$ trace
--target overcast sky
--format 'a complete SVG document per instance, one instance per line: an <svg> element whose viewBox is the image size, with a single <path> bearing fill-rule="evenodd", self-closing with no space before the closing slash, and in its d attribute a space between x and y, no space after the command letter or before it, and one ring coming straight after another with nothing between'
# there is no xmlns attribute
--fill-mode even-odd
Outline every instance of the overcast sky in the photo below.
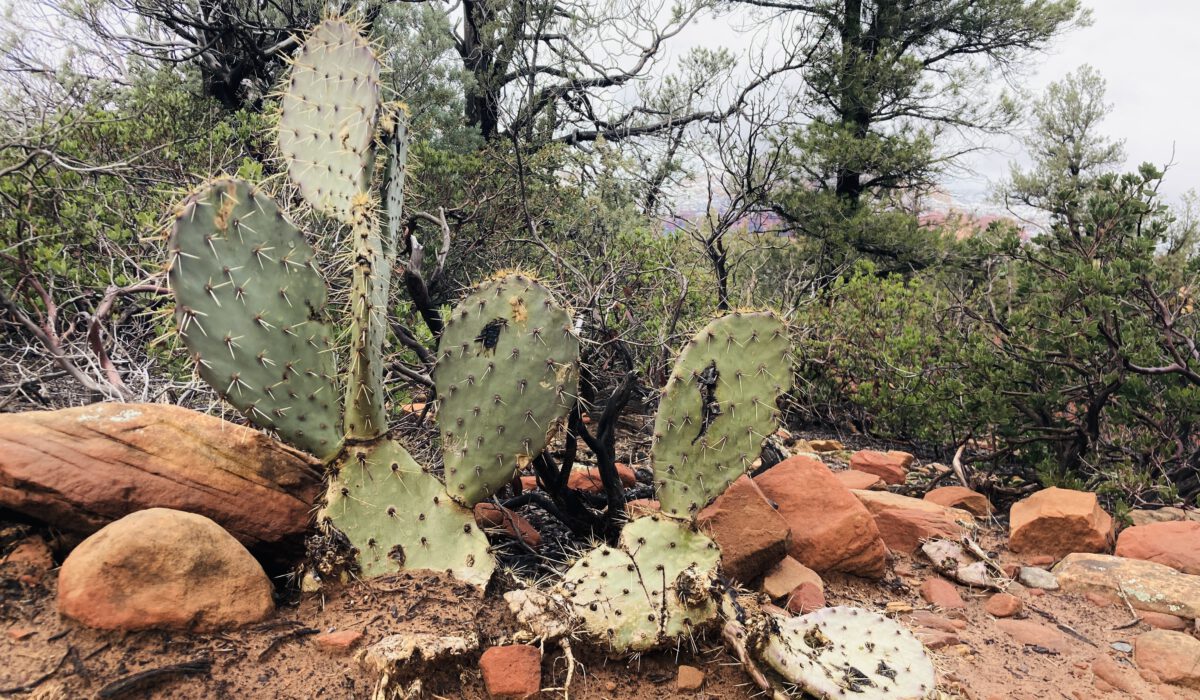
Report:
<svg viewBox="0 0 1200 700"><path fill-rule="evenodd" d="M1129 168L1147 160L1161 165L1175 160L1162 189L1172 200L1191 188L1200 189L1200 79L1200 43L1195 36L1195 20L1200 19L1200 4L1193 0L1083 0L1093 11L1093 25L1070 32L1037 61L1025 86L1036 91L1086 63L1096 68L1107 81L1107 95L1113 109L1103 128L1112 137L1125 139ZM970 156L968 162L974 174L953 177L945 187L963 204L984 204L990 183L1006 176L1009 162L1021 156L1019 144L1003 143L998 151Z"/></svg>

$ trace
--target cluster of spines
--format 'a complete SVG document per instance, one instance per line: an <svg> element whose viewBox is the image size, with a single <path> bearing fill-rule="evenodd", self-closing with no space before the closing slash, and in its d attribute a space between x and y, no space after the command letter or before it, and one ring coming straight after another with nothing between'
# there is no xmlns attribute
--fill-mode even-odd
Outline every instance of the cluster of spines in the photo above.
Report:
<svg viewBox="0 0 1200 700"><path fill-rule="evenodd" d="M323 20L311 30L292 62L287 83L280 93L281 103L277 138L280 152L288 166L289 176L298 186L302 196L313 206L349 225L354 215L356 196L366 191L374 161L374 139L381 106L380 62L374 49L354 24L340 17Z"/></svg>
<svg viewBox="0 0 1200 700"><path fill-rule="evenodd" d="M549 290L525 273L507 273L482 283L451 312L441 337L434 377L440 398L439 424L442 435L448 494L466 505L474 505L509 482L517 469L529 463L545 446L552 427L566 416L577 392L579 343L571 327L570 314L555 302Z"/></svg>
<svg viewBox="0 0 1200 700"><path fill-rule="evenodd" d="M326 460L334 455L342 443L336 424L334 365L330 328L323 318L326 299L325 285L313 264L314 252L271 199L248 183L231 178L217 178L198 189L177 212L169 243L170 259L168 277L176 302L176 325L201 377L257 425L275 431L285 440Z"/></svg>
<svg viewBox="0 0 1200 700"><path fill-rule="evenodd" d="M775 402L791 385L790 344L784 324L773 312L733 312L712 321L691 339L679 357L663 394L655 424L652 451L656 483L664 512L676 517L691 518L751 466L761 450L761 443L774 429L780 412Z"/></svg>

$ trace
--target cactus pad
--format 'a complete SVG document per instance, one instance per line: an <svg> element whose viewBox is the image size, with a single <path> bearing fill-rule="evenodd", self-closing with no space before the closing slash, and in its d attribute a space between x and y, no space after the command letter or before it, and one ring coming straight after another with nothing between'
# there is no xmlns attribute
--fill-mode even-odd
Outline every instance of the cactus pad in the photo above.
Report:
<svg viewBox="0 0 1200 700"><path fill-rule="evenodd" d="M347 224L351 223L354 197L365 192L373 169L373 140L380 109L380 63L373 48L354 25L343 19L326 19L312 29L294 59L282 96L278 134L279 150L287 162L289 176L311 205Z"/></svg>
<svg viewBox="0 0 1200 700"><path fill-rule="evenodd" d="M394 441L384 440L372 447L360 446L349 447L335 477L331 479L325 506L319 517L323 525L331 525L346 535L357 551L357 561L364 577L373 577L408 569L448 570L456 578L481 586L486 585L495 567L485 534L477 526L472 513L447 497L440 481L434 476L422 470L403 447Z"/></svg>
<svg viewBox="0 0 1200 700"><path fill-rule="evenodd" d="M407 116L403 107L398 106L393 109L388 121L392 132L386 135L386 162L381 190L386 229L383 238L383 249L385 258L394 260L403 225L403 200L408 150L408 133Z"/></svg>
<svg viewBox="0 0 1200 700"><path fill-rule="evenodd" d="M876 613L851 607L831 607L793 618L775 618L775 628L765 638L760 654L767 664L789 682L819 698L854 698L860 700L924 700L935 690L935 670L921 643L906 629L894 621Z"/></svg>
<svg viewBox="0 0 1200 700"><path fill-rule="evenodd" d="M656 481L663 512L676 517L692 517L746 470L759 455L763 439L775 430L778 413L776 399L791 386L792 374L788 356L790 343L783 322L771 312L735 312L712 321L691 339L677 360L660 401L655 424L652 454Z"/></svg>
<svg viewBox="0 0 1200 700"><path fill-rule="evenodd" d="M577 393L579 345L568 313L554 301L547 289L525 274L509 274L479 285L450 315L440 340L438 362L434 376L440 401L439 423L444 445L447 492L465 505L474 505L507 483L518 469L542 451L554 426L568 413Z"/></svg>
<svg viewBox="0 0 1200 700"><path fill-rule="evenodd" d="M656 515L641 518L626 525L621 534L618 548L600 546L578 559L565 574L557 592L569 602L574 614L594 637L607 642L619 653L647 650L672 641L715 619L717 607L710 589L716 577L720 553L714 542L678 521Z"/></svg>
<svg viewBox="0 0 1200 700"><path fill-rule="evenodd" d="M176 318L181 338L190 350L201 377L258 426L276 431L285 441L328 461L340 447L330 330L323 317L326 300L326 285L312 265L314 253L299 231L284 216L272 199L244 181L224 177L207 183L185 201L178 211L169 243L171 258L168 278L176 301Z"/></svg>

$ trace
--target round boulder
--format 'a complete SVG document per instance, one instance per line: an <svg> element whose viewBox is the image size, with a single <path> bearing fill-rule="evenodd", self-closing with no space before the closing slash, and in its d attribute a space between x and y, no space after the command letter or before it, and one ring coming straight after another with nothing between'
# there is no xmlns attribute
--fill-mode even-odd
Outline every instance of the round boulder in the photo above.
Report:
<svg viewBox="0 0 1200 700"><path fill-rule="evenodd" d="M260 565L234 537L207 517L164 508L155 508L132 513L106 526L82 542L65 560L58 575L58 608L61 613L90 627L119 630L162 629L210 632L260 621L271 615L274 609L272 585Z"/></svg>

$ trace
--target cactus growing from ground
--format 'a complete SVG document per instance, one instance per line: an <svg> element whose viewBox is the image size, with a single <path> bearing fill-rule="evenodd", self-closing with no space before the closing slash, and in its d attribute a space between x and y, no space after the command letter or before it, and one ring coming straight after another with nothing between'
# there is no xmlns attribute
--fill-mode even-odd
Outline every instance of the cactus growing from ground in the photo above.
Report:
<svg viewBox="0 0 1200 700"><path fill-rule="evenodd" d="M543 449L554 426L566 416L575 399L578 381L579 342L572 329L570 315L554 301L548 290L526 273L504 273L481 284L451 312L441 337L435 379L440 400L439 425L443 439L448 493L465 505L472 506L511 480L518 468L526 465Z"/></svg>
<svg viewBox="0 0 1200 700"><path fill-rule="evenodd" d="M715 583L720 552L712 540L680 523L662 516L647 516L629 523L622 531L618 547L602 546L592 550L575 562L555 588L555 593L567 601L574 615L594 637L604 641L620 653L651 649L667 641L689 634L715 619L717 610L712 589Z"/></svg>
<svg viewBox="0 0 1200 700"><path fill-rule="evenodd" d="M278 139L290 177L310 204L350 227L352 278L350 289L350 356L340 430L334 396L337 385L331 327L325 316L327 287L313 265L314 251L268 196L242 180L222 177L204 185L178 208L170 241L170 276L180 333L202 377L255 424L276 431L283 440L312 453L331 466L330 484L319 522L342 531L354 549L360 572L368 577L406 568L442 568L465 580L484 585L496 565L470 511L448 497L440 480L420 468L399 443L386 439L382 359L391 276L400 229L407 136L402 110L380 103L379 60L352 22L328 18L312 30L300 47L283 90ZM379 121L387 154L386 181L381 188L387 219L386 230L380 231L375 198L370 187Z"/></svg>
<svg viewBox="0 0 1200 700"><path fill-rule="evenodd" d="M790 344L784 324L772 312L734 312L713 320L690 340L677 360L661 399L655 423L652 454L656 485L663 512L676 517L691 518L749 468L760 452L763 439L776 429L779 412L775 401L791 385L792 377L788 357Z"/></svg>

